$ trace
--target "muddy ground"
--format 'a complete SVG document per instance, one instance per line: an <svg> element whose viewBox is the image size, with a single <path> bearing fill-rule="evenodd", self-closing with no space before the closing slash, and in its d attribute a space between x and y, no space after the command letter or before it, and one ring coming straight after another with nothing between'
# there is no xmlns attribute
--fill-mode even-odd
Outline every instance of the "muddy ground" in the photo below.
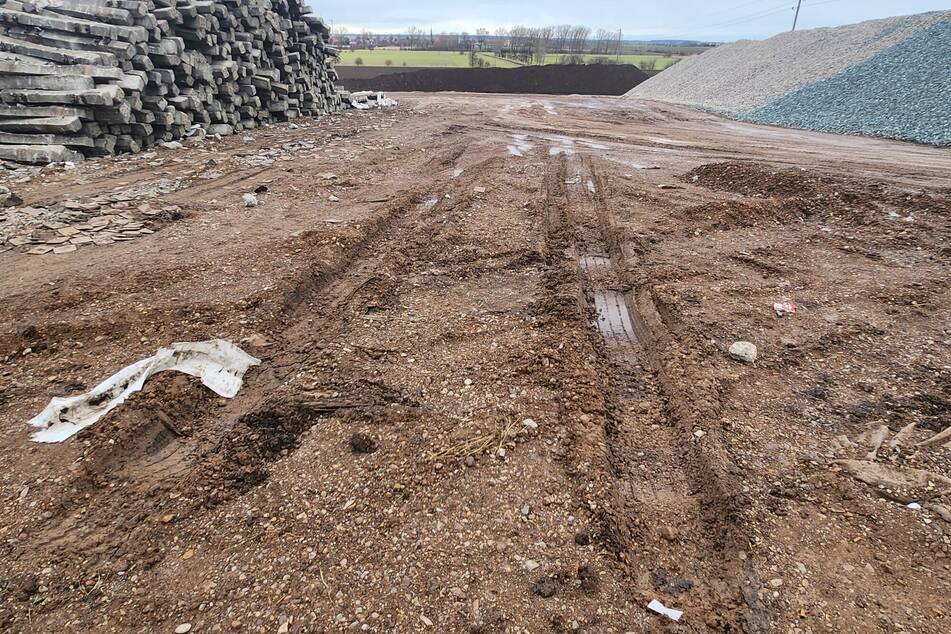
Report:
<svg viewBox="0 0 951 634"><path fill-rule="evenodd" d="M113 244L81 244L72 253L28 255L31 244L2 246L0 256L0 629L12 632L174 632L396 632L951 632L951 437L951 336L949 291L951 152L906 144L752 126L666 105L580 97L405 95L397 109L341 115L141 155L0 176L30 208L89 203L95 214L147 222L151 235L125 230ZM61 444L32 444L26 423L54 396L81 394L117 370L172 342L227 338L261 359L235 400L224 400L183 374L162 374L99 423ZM727 349L740 339L759 346L755 365L732 360ZM652 598L685 612L679 624L646 610ZM798 313L779 318L772 304L795 301ZM245 208L241 196L257 188L260 205Z"/></svg>

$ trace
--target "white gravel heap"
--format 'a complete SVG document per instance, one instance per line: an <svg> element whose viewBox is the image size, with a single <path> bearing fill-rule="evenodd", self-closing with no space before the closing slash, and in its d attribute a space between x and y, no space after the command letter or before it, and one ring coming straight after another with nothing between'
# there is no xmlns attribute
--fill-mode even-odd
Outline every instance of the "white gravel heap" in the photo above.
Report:
<svg viewBox="0 0 951 634"><path fill-rule="evenodd" d="M784 33L764 41L739 41L687 58L628 92L626 96L685 104L747 120L812 129L900 138L941 145L951 144L951 88L948 61L951 57L951 10L865 22L848 26ZM883 126L877 117L865 116L876 106L898 119L898 125ZM896 81L905 99L882 99L881 94L897 91ZM918 106L902 122L902 110L906 103ZM822 111L805 113L817 99L824 105ZM923 108L915 101L923 99L936 105ZM910 75L902 70L906 68L918 69ZM852 101L864 105L856 109ZM911 81L925 85L906 85Z"/></svg>

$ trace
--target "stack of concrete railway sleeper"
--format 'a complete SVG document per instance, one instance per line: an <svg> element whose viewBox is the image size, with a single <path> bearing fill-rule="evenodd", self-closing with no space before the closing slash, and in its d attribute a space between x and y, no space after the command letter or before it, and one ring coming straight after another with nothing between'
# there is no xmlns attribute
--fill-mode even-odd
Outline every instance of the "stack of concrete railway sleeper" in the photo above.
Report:
<svg viewBox="0 0 951 634"><path fill-rule="evenodd" d="M35 164L78 160L84 157L137 151L161 142L176 140L202 129L208 133L227 135L265 123L335 112L341 108L332 61L336 51L328 44L329 28L297 0L0 0L0 159Z"/></svg>

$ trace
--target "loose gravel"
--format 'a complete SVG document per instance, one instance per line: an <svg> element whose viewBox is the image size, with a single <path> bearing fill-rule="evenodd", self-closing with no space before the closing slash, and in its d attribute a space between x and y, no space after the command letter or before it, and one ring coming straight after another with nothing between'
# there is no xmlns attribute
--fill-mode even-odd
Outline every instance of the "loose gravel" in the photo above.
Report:
<svg viewBox="0 0 951 634"><path fill-rule="evenodd" d="M833 77L807 86L743 117L750 121L806 129L849 134L866 134L951 147L951 68L947 65L951 55L951 20L924 29L904 41Z"/></svg>
<svg viewBox="0 0 951 634"><path fill-rule="evenodd" d="M949 73L951 10L865 22L849 26L785 33L763 41L742 41L718 47L696 57L689 57L629 92L626 96L685 104L747 120L815 130L889 137L939 145L949 145Z"/></svg>

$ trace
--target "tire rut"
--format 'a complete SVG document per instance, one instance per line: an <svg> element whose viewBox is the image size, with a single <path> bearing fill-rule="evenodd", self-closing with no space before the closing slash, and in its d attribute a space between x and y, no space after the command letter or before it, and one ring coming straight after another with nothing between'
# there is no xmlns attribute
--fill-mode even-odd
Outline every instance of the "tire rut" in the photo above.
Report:
<svg viewBox="0 0 951 634"><path fill-rule="evenodd" d="M161 543L177 522L156 521L161 517L188 515L220 504L257 486L267 480L268 466L296 448L302 434L337 409L336 403L321 403L287 394L287 383L322 350L320 343L346 330L361 311L368 292L374 292L374 280L400 277L447 224L446 218L463 212L472 199L464 191L471 188L471 179L450 179L437 174L430 184L429 195L437 196L435 205L427 202L427 189L421 185L403 193L377 217L364 235L330 268L306 271L279 299L282 334L275 351L264 359L265 370L247 376L245 388L236 398L220 406L201 386L191 384L173 398L186 405L179 414L150 416L155 404L140 405L136 394L123 409L125 419L132 412L141 412L115 445L104 442L113 431L108 418L91 430L111 449L91 454L71 486L77 493L63 503L50 521L11 553L10 557L75 558L80 552L112 553L124 543L147 544ZM137 504L131 508L122 498L109 495L106 483L116 477L137 492ZM362 398L357 408L386 407L395 397L381 393L370 399ZM158 378L152 397L161 404L177 393ZM179 417L201 428L187 438L173 433ZM160 560L144 551L136 555L154 564ZM380 391L366 384L360 390L363 395ZM458 194L450 199L442 197L450 189Z"/></svg>
<svg viewBox="0 0 951 634"><path fill-rule="evenodd" d="M743 486L718 430L710 428L710 421L720 420L719 387L692 380L676 363L665 350L680 349L680 343L665 325L655 305L650 287L637 259L626 250L619 230L610 212L610 203L606 193L609 186L600 175L594 160L586 156L582 162L582 181L587 175L590 185L586 193L601 228L601 238L616 265L610 283L620 285L621 310L626 309L637 344L611 348L612 356L623 366L641 368L649 375L656 391L660 429L643 427L617 452L617 460L638 463L637 455L631 456L630 448L640 444L642 434L660 433L653 445L661 449L662 460L676 469L670 473L677 489L687 494L682 500L690 505L691 537L682 536L679 540L692 542L683 554L701 559L704 563L698 568L710 579L724 582L709 585L709 611L716 615L717 627L731 627L754 632L769 631L769 618L751 588L760 587L746 554L752 541L748 519L748 502L742 492ZM628 290L631 276L637 278L633 289ZM669 541L668 528L663 528L663 536ZM628 388L622 394L630 394L637 390Z"/></svg>
<svg viewBox="0 0 951 634"><path fill-rule="evenodd" d="M748 586L758 587L750 565L742 562L749 543L740 482L729 470L732 463L712 430L701 440L694 434L706 421L719 419L716 394L701 393L673 379L660 350L674 341L656 312L645 280L632 292L622 271L636 270L637 263L629 260L609 209L605 186L590 158L574 155L560 159L557 182L549 179L550 198L564 199L550 225L555 235L571 236L561 247L574 256L574 273L595 318L590 333L600 332L603 343L594 343L600 367L596 369L606 394L602 395L605 472L611 474L610 485L601 488L605 508L612 509L600 517L604 532L620 542L614 546L627 567L643 600L665 595L670 602L707 615L707 624L719 630L766 631L768 622L761 606L749 600ZM646 548L655 553L652 563L633 559L631 555ZM709 405L698 408L691 404L701 402Z"/></svg>

